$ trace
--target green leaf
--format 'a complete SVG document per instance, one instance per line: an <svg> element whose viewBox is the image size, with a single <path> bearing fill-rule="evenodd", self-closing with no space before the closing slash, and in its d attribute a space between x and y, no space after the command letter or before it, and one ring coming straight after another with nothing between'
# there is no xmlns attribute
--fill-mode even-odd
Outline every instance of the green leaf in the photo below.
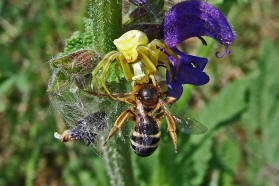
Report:
<svg viewBox="0 0 279 186"><path fill-rule="evenodd" d="M220 123L230 119L238 114L245 109L247 105L246 100L246 95L248 88L248 87L251 82L251 76L246 76L245 78L238 80L235 81L227 85L215 98L202 112L200 117L200 121L205 125L212 129Z"/></svg>
<svg viewBox="0 0 279 186"><path fill-rule="evenodd" d="M16 79L13 77L11 77L9 78L2 83L0 85L0 97L5 95L8 91L10 91L15 82Z"/></svg>
<svg viewBox="0 0 279 186"><path fill-rule="evenodd" d="M30 85L28 80L26 76L27 75L21 74L20 74L16 76L16 86L21 92L25 93L29 93L30 91Z"/></svg>
<svg viewBox="0 0 279 186"><path fill-rule="evenodd" d="M220 169L221 175L220 180L221 178L221 185L232 185L233 178L235 177L235 174L237 170L238 164L240 160L240 153L241 153L239 148L235 141L231 138L227 137L224 138L221 143L218 147L216 154L220 164Z"/></svg>
<svg viewBox="0 0 279 186"><path fill-rule="evenodd" d="M246 147L249 154L254 154L248 158L252 158L247 175L249 175L249 180L251 184L255 183L254 177L258 175L264 168L270 169L279 167L279 142L276 137L279 129L278 120L279 122L279 106L278 102L279 94L279 75L278 71L279 67L279 62L278 48L273 45L268 41L264 41L262 44L262 54L260 59L257 63L258 70L257 71L257 76L251 84L250 90L249 105L247 113L243 117L242 123L247 132L247 142ZM270 180L275 180L276 178L271 175L267 178Z"/></svg>
<svg viewBox="0 0 279 186"><path fill-rule="evenodd" d="M214 134L216 134L215 127L222 122L229 120L242 112L246 107L246 102L245 97L248 86L250 82L250 77L246 77L246 78L233 82L226 86L205 109L201 112L199 120L210 129L205 135L192 136L189 142L187 145L193 144L193 147L189 153L188 158L190 159L192 158L193 163L191 164L192 174L197 175L189 181L190 185L198 185L202 183L203 179L206 174L207 169L209 165L208 163L211 158L212 154L211 149L213 141Z"/></svg>
<svg viewBox="0 0 279 186"><path fill-rule="evenodd" d="M93 24L92 19L87 18L84 19L85 31L83 32L77 31L73 33L71 37L65 41L65 44L64 53L60 55L66 55L70 53L70 52L74 52L81 49L94 49L94 51L96 51L93 45L93 31L92 33L93 28Z"/></svg>

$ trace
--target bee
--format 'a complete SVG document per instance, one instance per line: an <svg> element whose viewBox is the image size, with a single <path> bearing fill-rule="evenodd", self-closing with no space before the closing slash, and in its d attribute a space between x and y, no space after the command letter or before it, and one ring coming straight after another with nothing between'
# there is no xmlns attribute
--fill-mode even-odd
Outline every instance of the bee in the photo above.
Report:
<svg viewBox="0 0 279 186"><path fill-rule="evenodd" d="M108 143L111 138L123 124L126 118L135 123L130 140L131 147L135 153L139 156L145 157L151 155L157 148L159 144L161 134L160 130L161 120L165 117L168 125L167 129L172 141L174 147L174 151L177 152L177 148L176 123L178 128L183 132L190 134L198 134L206 132L207 128L196 120L189 118L185 118L184 114L179 115L177 114L172 114L167 107L167 105L170 105L175 102L176 99L172 97L165 97L164 99L163 93L158 85L154 85L152 82L144 84L137 84L131 92L120 94L113 94L113 96L120 97L122 98L120 100L125 102L131 105L128 109L121 113L115 122L113 127L110 132L104 144L104 146ZM107 95L88 91L87 93L91 94L95 96L109 96Z"/></svg>
<svg viewBox="0 0 279 186"><path fill-rule="evenodd" d="M117 51L112 51L107 54L103 58L94 69L92 73L93 80L99 92L102 93L96 77L97 73L103 68L103 69L99 78L101 84L104 89L109 96L114 99L118 99L112 95L108 89L103 79L114 60L118 61L119 63L116 64L116 73L118 73L118 66L120 62L120 64L122 69L126 80L132 81L132 87L135 84L144 84L149 83L150 78L155 86L156 82L154 75L157 71L157 68L159 64L159 61L165 65L168 70L171 82L173 76L170 67L171 64L168 58L167 54L175 58L177 63L176 73L178 72L179 64L179 60L177 55L161 41L157 39L152 40L149 44L148 38L145 33L141 31L137 30L130 30L122 35L120 38L114 40L113 42L117 49Z"/></svg>

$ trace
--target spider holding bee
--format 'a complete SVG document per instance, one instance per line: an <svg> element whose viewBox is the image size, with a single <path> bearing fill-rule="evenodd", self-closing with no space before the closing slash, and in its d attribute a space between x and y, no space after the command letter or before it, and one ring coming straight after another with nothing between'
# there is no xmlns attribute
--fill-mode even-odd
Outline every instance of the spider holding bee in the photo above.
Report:
<svg viewBox="0 0 279 186"><path fill-rule="evenodd" d="M119 94L113 94L113 96L121 98L120 100L124 101L132 106L130 107L119 115L104 144L105 146L112 136L116 133L119 128L121 128L124 122L127 118L131 121L135 123L135 126L130 139L132 148L137 155L145 157L151 155L157 148L159 144L160 138L160 125L163 118L165 116L168 125L167 129L173 143L175 152L177 152L176 137L176 127L180 128L181 131L186 133L193 134L200 134L206 132L207 128L199 122L193 119L189 118L185 118L184 114L180 115L174 114L168 110L167 105L172 104L176 99L172 97L164 97L162 91L158 85L154 86L155 85L151 82L144 84L137 84L131 92ZM57 139L60 139L62 142L67 141L75 140L72 133L66 130L62 135L57 135ZM105 97L109 96L106 94L102 94L94 92L86 91L89 94L96 96Z"/></svg>
<svg viewBox="0 0 279 186"><path fill-rule="evenodd" d="M125 102L131 105L128 109L121 113L116 120L104 144L105 146L111 137L120 129L127 118L136 124L131 136L131 146L136 154L140 156L149 156L157 149L160 139L160 125L163 118L165 117L168 125L167 129L173 143L175 152L177 152L176 137L176 123L185 131L192 134L197 134L205 132L207 128L195 120L187 118L183 115L180 117L173 114L167 109L167 105L174 103L176 99L172 97L165 97L154 76L156 73L159 65L159 61L163 63L168 70L170 78L171 80L176 74L171 74L170 65L171 64L166 53L176 59L177 65L176 71L178 71L178 67L179 63L177 55L163 43L160 41L155 39L149 43L147 37L143 32L136 30L131 30L122 35L119 39L114 40L114 43L119 51L110 51L98 64L94 69L92 73L93 80L99 92L96 92L83 90L89 94L100 97L110 97L119 101ZM121 65L126 80L132 81L133 90L127 93L111 94L107 88L103 79L109 68L115 59L120 63L116 63L116 69L118 69L117 65ZM70 131L66 131L61 134L56 133L55 137L63 142L76 140L71 129ZM104 68L99 78L100 81L107 94L102 93L97 81L96 74L102 68ZM117 76L117 70L115 70Z"/></svg>
<svg viewBox="0 0 279 186"><path fill-rule="evenodd" d="M121 66L126 80L132 81L132 87L136 84L143 84L148 83L150 79L151 79L154 86L156 86L156 81L154 75L156 72L160 61L165 65L168 70L171 82L173 76L170 67L171 64L169 60L167 54L173 57L176 59L177 69L176 67L176 72L178 72L179 64L179 60L177 55L161 41L157 39L155 39L149 43L148 39L145 33L141 31L137 30L130 30L122 35L120 38L114 40L114 45L117 47L118 51L112 51L105 55L103 59L98 64L95 68L92 73L93 80L99 92L102 92L97 80L96 76L99 70L103 67L103 70L99 78L102 86L106 92L111 98L116 99L110 92L107 87L103 79L114 60L117 60L119 63L116 64L115 69L116 75L118 75L118 66L120 62ZM163 51L167 53L166 55Z"/></svg>

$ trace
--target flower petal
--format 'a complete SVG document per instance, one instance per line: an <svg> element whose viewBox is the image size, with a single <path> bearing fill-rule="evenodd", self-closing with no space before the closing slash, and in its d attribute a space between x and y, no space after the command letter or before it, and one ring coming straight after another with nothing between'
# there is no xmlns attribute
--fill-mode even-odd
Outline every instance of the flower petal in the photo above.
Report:
<svg viewBox="0 0 279 186"><path fill-rule="evenodd" d="M198 86L203 85L209 82L209 78L207 74L206 73L199 70L191 65L189 65L183 64L179 66L179 70L177 74L176 75L175 79L173 79L171 83L178 84L190 84ZM168 73L166 75L167 83L169 84L170 79ZM173 67L171 70L173 71L172 73L176 72L175 71Z"/></svg>
<svg viewBox="0 0 279 186"><path fill-rule="evenodd" d="M188 55L182 52L177 49L173 49L178 56L179 58L179 70L177 74L176 75L175 80L174 78L170 84L169 72L166 72L166 76L167 82L168 84L174 86L170 88L177 87L176 83L177 84L192 84L198 86L205 84L209 81L209 78L206 73L202 71L207 63L207 59L194 56ZM169 56L170 61L172 64L171 69L171 73L175 75L176 67L176 61L173 57Z"/></svg>
<svg viewBox="0 0 279 186"><path fill-rule="evenodd" d="M171 47L175 47L179 43L188 38L193 37L207 36L211 37L217 41L221 44L227 47L231 44L234 38L234 35L231 28L226 19L219 11L219 10L205 2L192 0L190 1L185 1L177 4L170 9L165 15L163 22L160 27L160 39L162 39L167 46Z"/></svg>
<svg viewBox="0 0 279 186"><path fill-rule="evenodd" d="M186 54L182 52L176 48L173 48L175 49L171 49L178 55L180 64L190 64L192 63L198 70L203 71L203 70L205 67L208 61L208 59L206 58L199 57ZM173 61L175 61L175 59L170 60ZM176 64L174 65L175 67L176 69Z"/></svg>
<svg viewBox="0 0 279 186"><path fill-rule="evenodd" d="M173 80L175 81L172 81L172 83L168 84L168 91L167 96L170 97L174 97L178 100L182 94L183 93L183 89L182 84L177 82L178 81Z"/></svg>
<svg viewBox="0 0 279 186"><path fill-rule="evenodd" d="M180 80L182 84L192 84L198 86L203 85L209 82L209 78L205 72L200 71L197 69L189 65L181 65L181 66L176 78Z"/></svg>

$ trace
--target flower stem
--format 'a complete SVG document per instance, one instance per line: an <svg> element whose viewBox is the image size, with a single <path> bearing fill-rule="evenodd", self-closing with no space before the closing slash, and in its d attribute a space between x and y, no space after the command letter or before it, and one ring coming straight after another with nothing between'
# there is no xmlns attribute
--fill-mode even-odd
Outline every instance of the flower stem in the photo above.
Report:
<svg viewBox="0 0 279 186"><path fill-rule="evenodd" d="M122 23L122 0L92 0L92 5L93 10L92 14L93 26L93 41L95 50L100 54L104 55L110 51L115 50L115 46L113 44L113 40L117 38L121 35ZM110 178L110 185L125 186L134 185L133 169L132 169L130 153L129 140L127 139L127 135L123 135L124 130L119 130L109 141L107 145L103 148L104 158L106 165L107 171ZM116 108L118 109L109 112L113 112L113 114L109 114L109 127L113 125L116 119L121 113L126 105L112 100L107 103L104 103L98 106L103 107L106 111L108 108L112 109ZM126 81L123 81L115 87L111 86L111 90L118 91L114 89L120 89L121 92L126 91L125 85ZM122 133L122 136L118 135ZM125 122L124 127L125 129Z"/></svg>
<svg viewBox="0 0 279 186"><path fill-rule="evenodd" d="M115 49L115 46L113 44L113 40L120 36L121 35L122 25L122 1L120 0L92 0L93 10L92 16L93 24L93 40L95 48L102 56L110 51Z"/></svg>

